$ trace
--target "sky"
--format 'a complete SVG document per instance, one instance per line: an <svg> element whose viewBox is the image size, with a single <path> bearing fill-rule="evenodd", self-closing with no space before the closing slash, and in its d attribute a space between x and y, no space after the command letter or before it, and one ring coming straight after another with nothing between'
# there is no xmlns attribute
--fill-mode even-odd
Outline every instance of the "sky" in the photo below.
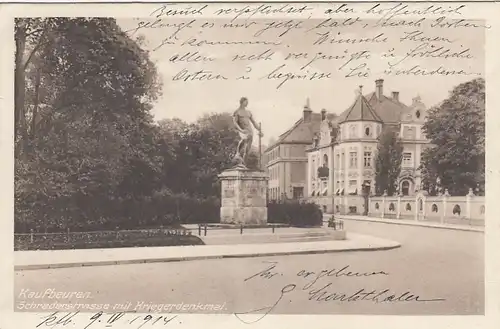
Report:
<svg viewBox="0 0 500 329"><path fill-rule="evenodd" d="M376 78L384 78L384 94L390 96L392 91L398 91L402 103L411 104L412 98L418 95L429 108L445 99L455 85L473 79L476 75L421 76L409 75L388 75L384 73L389 61L394 64L403 59L395 68L408 70L416 65L430 70L442 67L484 75L484 31L480 29L435 29L428 26L388 28L374 27L375 20L363 20L347 27L317 27L323 20L312 19L300 23L296 20L280 21L286 28L281 28L276 21L262 19L250 20L237 20L232 23L247 24L248 27L231 28L223 27L230 20L219 19L197 20L190 23L191 19L169 18L168 22L164 21L135 30L139 25L150 24L155 20L133 19L118 19L119 25L133 37L141 36L163 81L163 95L154 106L153 113L156 120L175 117L191 122L207 112L232 112L237 109L241 97L249 98L249 107L257 121L262 122L265 144L272 138L277 138L302 116L303 107L309 97L312 111L318 112L322 109L339 114L351 105L361 84L364 94L374 91ZM174 77L184 69L192 73L201 69L225 76L227 80L216 79L209 81L174 81ZM311 80L297 79L286 82L278 88L281 79L266 79L270 74L282 64L286 65L278 71L310 76L316 71L316 76L329 74L328 78ZM462 52L471 58L435 58L428 56L404 57L409 53L419 53L414 49L431 50L440 47L451 48L447 54ZM350 44L334 42L313 43L326 34L341 39L372 38L381 34L379 42ZM187 53L205 56L206 62L171 61L174 55L181 56ZM233 60L235 55L257 55L266 51L273 54L265 60ZM350 71L364 63L371 73L366 77L346 77ZM306 66L318 53L328 56L347 56L343 59L317 60ZM213 42L254 42L250 44L209 45ZM248 71L251 79L243 80L235 79ZM382 57L388 53L395 53L395 58ZM278 38L288 27L298 25ZM346 64L351 56L362 57L352 60ZM277 26L260 32L266 26ZM184 28L175 34L173 33L184 24ZM209 28L201 28L203 24L214 26ZM195 45L202 40L207 41L202 45ZM281 43L277 46L262 43ZM363 54L368 54L370 58L363 58ZM165 39L173 44L164 43Z"/></svg>

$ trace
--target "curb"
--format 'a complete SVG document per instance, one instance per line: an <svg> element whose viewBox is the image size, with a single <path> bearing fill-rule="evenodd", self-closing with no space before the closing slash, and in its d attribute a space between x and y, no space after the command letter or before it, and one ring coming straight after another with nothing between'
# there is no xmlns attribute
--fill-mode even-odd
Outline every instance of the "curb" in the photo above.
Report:
<svg viewBox="0 0 500 329"><path fill-rule="evenodd" d="M200 260L205 260L229 258L245 258L262 257L296 255L317 254L360 251L379 251L395 249L401 247L399 243L390 241L393 243L387 246L373 247L366 247L338 249L303 250L276 252L254 253L231 254L223 255L194 256L180 257L172 257L143 259L122 260L112 261L100 261L78 262L71 263L49 264L24 265L14 266L15 271L29 270L48 269L97 266L122 265L153 263L174 262Z"/></svg>
<svg viewBox="0 0 500 329"><path fill-rule="evenodd" d="M346 216L336 216L336 218L345 220L349 220L367 222L390 224L400 225L413 226L433 228L440 229L454 230L463 231L475 232L480 233L484 233L484 228L467 227L436 225L422 223L400 222L396 220L372 219L353 218Z"/></svg>

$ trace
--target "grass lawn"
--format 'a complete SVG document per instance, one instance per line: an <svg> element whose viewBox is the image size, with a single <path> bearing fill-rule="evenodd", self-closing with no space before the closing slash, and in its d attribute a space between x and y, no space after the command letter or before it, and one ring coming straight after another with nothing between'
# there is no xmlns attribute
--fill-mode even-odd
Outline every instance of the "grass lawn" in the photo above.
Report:
<svg viewBox="0 0 500 329"><path fill-rule="evenodd" d="M15 234L14 250L53 250L76 249L110 248L131 247L164 246L204 245L204 243L199 237L192 235L190 231L175 229L147 229L143 230L119 231L74 232L66 233L48 233L22 234Z"/></svg>

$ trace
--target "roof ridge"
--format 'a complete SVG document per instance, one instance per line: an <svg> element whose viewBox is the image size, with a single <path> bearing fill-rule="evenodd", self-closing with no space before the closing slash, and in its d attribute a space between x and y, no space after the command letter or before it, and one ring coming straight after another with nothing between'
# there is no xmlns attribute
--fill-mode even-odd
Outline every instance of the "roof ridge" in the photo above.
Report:
<svg viewBox="0 0 500 329"><path fill-rule="evenodd" d="M348 109L346 115L338 122L340 123L348 121L349 117L350 117L352 112L356 107L359 102L360 110L359 108L360 115L360 119L356 119L355 121L363 121L365 110L364 111L363 107L367 107L368 109L367 117L369 115L368 114L372 116L373 120L379 121L381 122L383 121L380 116L376 112L369 103L369 102L361 92L360 91L356 99L353 103Z"/></svg>
<svg viewBox="0 0 500 329"><path fill-rule="evenodd" d="M368 108L369 111L371 111L371 113L374 117L376 119L380 121L383 121L376 111L375 111L363 95L362 99L366 104Z"/></svg>

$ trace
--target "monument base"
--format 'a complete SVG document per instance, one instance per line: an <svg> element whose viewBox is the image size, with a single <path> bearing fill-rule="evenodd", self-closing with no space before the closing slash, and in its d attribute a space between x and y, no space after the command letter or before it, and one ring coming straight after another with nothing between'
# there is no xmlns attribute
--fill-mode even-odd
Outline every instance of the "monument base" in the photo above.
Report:
<svg viewBox="0 0 500 329"><path fill-rule="evenodd" d="M223 172L219 175L221 182L221 199L220 222L226 224L251 225L265 225L267 222L267 188L268 178L267 174L261 171L253 171L243 168L237 167Z"/></svg>

